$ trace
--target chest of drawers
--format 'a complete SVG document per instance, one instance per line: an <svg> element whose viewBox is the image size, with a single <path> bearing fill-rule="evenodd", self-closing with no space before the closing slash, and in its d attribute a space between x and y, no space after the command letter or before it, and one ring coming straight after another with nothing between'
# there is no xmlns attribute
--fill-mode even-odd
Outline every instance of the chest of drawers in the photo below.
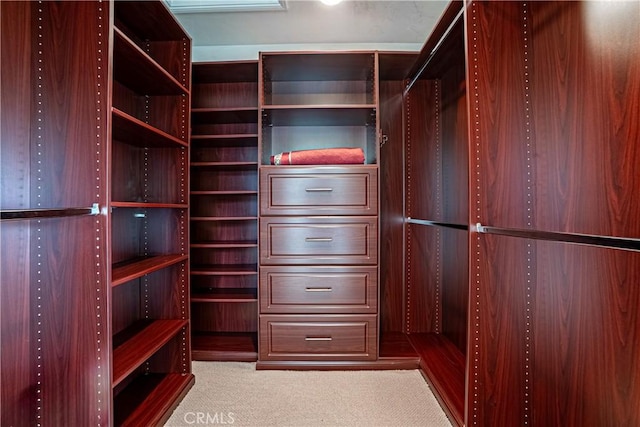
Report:
<svg viewBox="0 0 640 427"><path fill-rule="evenodd" d="M377 356L378 330L378 220L377 166L350 166L262 167L260 174L260 252L259 297L260 304L259 361L324 363L375 360Z"/></svg>

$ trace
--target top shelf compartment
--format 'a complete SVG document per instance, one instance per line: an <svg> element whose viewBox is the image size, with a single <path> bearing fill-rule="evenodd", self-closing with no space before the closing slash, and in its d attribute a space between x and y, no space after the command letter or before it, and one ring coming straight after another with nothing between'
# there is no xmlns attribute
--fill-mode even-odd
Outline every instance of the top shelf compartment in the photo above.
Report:
<svg viewBox="0 0 640 427"><path fill-rule="evenodd" d="M187 34L173 16L166 6L162 2L136 1L114 1L114 13L117 27L125 27L138 36L140 40L163 41L169 41L189 38Z"/></svg>
<svg viewBox="0 0 640 427"><path fill-rule="evenodd" d="M231 83L254 83L257 81L258 69L258 65L257 61L235 61L233 62L206 62L194 63L193 72L192 76L194 84L208 84Z"/></svg>
<svg viewBox="0 0 640 427"><path fill-rule="evenodd" d="M367 105L376 104L376 56L374 52L300 53L262 53L261 106L294 106L298 105L315 106Z"/></svg>
<svg viewBox="0 0 640 427"><path fill-rule="evenodd" d="M120 30L116 28L114 32L115 47L114 52L114 76L116 80L135 92L147 95L182 95L187 93L187 89L173 76L170 74Z"/></svg>
<svg viewBox="0 0 640 427"><path fill-rule="evenodd" d="M181 87L179 92L170 94L187 93L190 87L190 73L186 70L190 68L191 52L191 39L162 1L153 2L147 1L114 1L115 38L116 44L115 55L116 79L123 77L122 83L127 85L126 74L132 74L144 75L149 70L158 67L174 79L170 86L177 85ZM132 67L143 66L142 73L139 68L131 68L131 73L124 70L119 74L117 67L128 62ZM149 81L156 82L158 71L153 71L154 75L149 77ZM163 77L161 87L165 87L167 77ZM117 60L125 53L127 61ZM132 44L138 47L140 52L134 52ZM156 95L159 93L149 93L149 95ZM133 57L135 62L130 62Z"/></svg>

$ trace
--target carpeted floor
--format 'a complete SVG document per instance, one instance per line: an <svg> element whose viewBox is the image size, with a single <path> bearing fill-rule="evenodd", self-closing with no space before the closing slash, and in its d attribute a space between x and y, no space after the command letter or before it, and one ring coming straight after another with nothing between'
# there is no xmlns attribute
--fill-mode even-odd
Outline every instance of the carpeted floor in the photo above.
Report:
<svg viewBox="0 0 640 427"><path fill-rule="evenodd" d="M416 370L380 371L256 371L254 363L226 362L193 362L196 383L165 425L171 427L201 425L225 425L262 427L273 426L350 426L451 427L450 423L420 373Z"/></svg>

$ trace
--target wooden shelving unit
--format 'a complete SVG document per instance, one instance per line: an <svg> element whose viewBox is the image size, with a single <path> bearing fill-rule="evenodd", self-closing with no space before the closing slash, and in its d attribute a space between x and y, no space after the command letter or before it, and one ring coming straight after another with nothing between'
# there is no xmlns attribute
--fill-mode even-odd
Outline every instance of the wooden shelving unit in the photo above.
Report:
<svg viewBox="0 0 640 427"><path fill-rule="evenodd" d="M260 340L259 369L359 368L376 366L378 355L378 116L377 52L262 52L260 59L260 317ZM319 160L316 164L280 166L271 164L272 156L293 151L328 149L334 148L361 149L364 160L350 164L324 164Z"/></svg>
<svg viewBox="0 0 640 427"><path fill-rule="evenodd" d="M188 292L189 286L188 185L190 82L190 39L161 2L114 2L114 55L111 163L111 257L113 369L112 378L115 424L135 425L145 419L159 422L167 418L194 381L191 369L189 306ZM156 27L159 19L164 25L162 32Z"/></svg>
<svg viewBox="0 0 640 427"><path fill-rule="evenodd" d="M194 382L190 362L188 194L189 171L190 39L161 1L112 1L104 2L2 2L2 174L2 340L2 396L0 425L162 425ZM4 221L4 210L11 210L12 221Z"/></svg>
<svg viewBox="0 0 640 427"><path fill-rule="evenodd" d="M256 61L239 62L197 63L193 65L191 177L191 272L192 282L191 291L193 334L193 360L228 360L255 361L257 357L257 322L258 180L257 85L258 67Z"/></svg>

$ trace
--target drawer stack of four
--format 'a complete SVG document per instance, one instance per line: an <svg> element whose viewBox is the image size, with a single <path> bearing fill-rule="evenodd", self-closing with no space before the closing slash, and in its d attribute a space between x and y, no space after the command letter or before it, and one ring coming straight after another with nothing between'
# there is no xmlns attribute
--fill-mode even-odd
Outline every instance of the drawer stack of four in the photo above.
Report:
<svg viewBox="0 0 640 427"><path fill-rule="evenodd" d="M260 275L260 361L302 361L319 366L341 362L368 361L377 359L378 198L377 167L369 165L362 166L266 167L261 168Z"/></svg>

